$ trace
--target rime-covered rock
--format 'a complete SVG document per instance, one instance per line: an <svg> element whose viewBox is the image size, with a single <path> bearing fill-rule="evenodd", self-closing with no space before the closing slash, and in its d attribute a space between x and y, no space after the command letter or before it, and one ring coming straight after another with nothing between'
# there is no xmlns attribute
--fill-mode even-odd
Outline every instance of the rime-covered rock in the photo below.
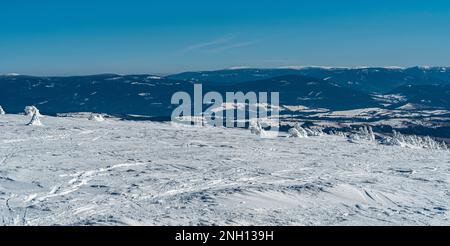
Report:
<svg viewBox="0 0 450 246"><path fill-rule="evenodd" d="M4 110L1 105L0 108L0 115L5 115L5 111Z"/></svg>

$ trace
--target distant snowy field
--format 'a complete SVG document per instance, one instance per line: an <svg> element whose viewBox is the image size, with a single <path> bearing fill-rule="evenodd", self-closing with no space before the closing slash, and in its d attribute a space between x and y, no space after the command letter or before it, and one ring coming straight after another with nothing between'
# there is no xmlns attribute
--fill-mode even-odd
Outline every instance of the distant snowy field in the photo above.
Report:
<svg viewBox="0 0 450 246"><path fill-rule="evenodd" d="M368 143L349 143L345 137L324 136L301 139L291 138L262 139L246 130L183 126L169 123L117 121L110 118L103 122L71 117L62 118L46 117L40 119L44 126L26 126L31 117L19 115L0 115L0 224L9 225L431 225L450 225L450 151L412 149Z"/></svg>

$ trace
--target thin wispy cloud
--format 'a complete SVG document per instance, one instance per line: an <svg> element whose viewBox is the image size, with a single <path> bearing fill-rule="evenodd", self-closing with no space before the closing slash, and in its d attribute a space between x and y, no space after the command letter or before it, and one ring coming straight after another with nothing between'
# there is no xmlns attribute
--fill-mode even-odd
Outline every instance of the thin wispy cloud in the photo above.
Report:
<svg viewBox="0 0 450 246"><path fill-rule="evenodd" d="M199 50L211 47L222 45L229 43L233 38L234 37L227 37L229 36L225 37L217 38L217 39L205 42L194 44L188 46L183 49L182 48L182 52L187 52L197 50Z"/></svg>
<svg viewBox="0 0 450 246"><path fill-rule="evenodd" d="M216 53L228 50L249 46L255 43L255 41L236 41L236 38L232 36L224 36L226 37L221 37L213 40L200 43L193 44L186 47L181 50L182 53L188 52L199 51L207 52L212 53Z"/></svg>
<svg viewBox="0 0 450 246"><path fill-rule="evenodd" d="M227 45L223 46L208 50L210 52L215 53L224 51L233 49L245 47L253 45L256 42L254 41L245 41L247 42L242 42L234 43Z"/></svg>

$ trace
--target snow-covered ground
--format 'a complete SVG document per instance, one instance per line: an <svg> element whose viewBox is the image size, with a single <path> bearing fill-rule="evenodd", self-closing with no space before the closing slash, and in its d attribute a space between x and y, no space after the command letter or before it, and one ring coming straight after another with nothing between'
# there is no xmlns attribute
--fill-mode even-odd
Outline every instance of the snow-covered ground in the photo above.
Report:
<svg viewBox="0 0 450 246"><path fill-rule="evenodd" d="M27 126L31 116L15 115L0 115L0 224L11 225L383 225L450 225L450 151L401 148L397 146L385 146L374 143L349 143L346 138L335 136L322 136L306 138L286 138L264 139L252 134L248 130L185 126L168 123L122 121L111 119L101 122L72 117L41 117L42 126Z"/></svg>

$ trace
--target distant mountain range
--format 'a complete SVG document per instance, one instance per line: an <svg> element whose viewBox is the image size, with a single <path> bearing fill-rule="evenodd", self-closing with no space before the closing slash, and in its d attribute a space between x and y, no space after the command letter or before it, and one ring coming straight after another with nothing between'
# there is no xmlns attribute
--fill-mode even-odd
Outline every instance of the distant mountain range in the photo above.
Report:
<svg viewBox="0 0 450 246"><path fill-rule="evenodd" d="M67 77L42 77L20 76L0 76L0 103L7 112L22 112L25 105L35 105L44 113L51 114L73 112L98 112L116 115L137 114L153 116L163 116L170 115L170 101L172 94L178 91L192 90L192 83L174 80L147 75L128 75L124 76L111 74L102 75Z"/></svg>
<svg viewBox="0 0 450 246"><path fill-rule="evenodd" d="M438 84L434 85L405 85L398 88L392 91L392 93L401 95L405 96L408 102L431 107L440 107L450 109L450 84Z"/></svg>
<svg viewBox="0 0 450 246"><path fill-rule="evenodd" d="M424 107L450 109L450 68L442 67L384 68L329 68L312 67L297 69L288 68L278 69L234 69L200 72L189 72L161 77L149 75L126 75L106 74L87 76L59 77L38 77L13 74L0 76L0 105L8 112L22 112L25 105L35 105L44 113L52 114L68 112L99 112L117 115L135 114L159 117L169 116L175 106L170 104L171 95L178 91L186 91L192 93L194 83L202 83L205 91L218 91L224 93L228 91L256 91L280 91L280 102L284 105L299 105L337 110L373 107L400 107L409 103L418 104ZM399 101L388 103L377 100L380 96L392 94L402 97Z"/></svg>
<svg viewBox="0 0 450 246"><path fill-rule="evenodd" d="M400 68L334 68L306 67L297 69L288 68L272 69L232 69L215 71L195 72L187 72L168 76L168 78L179 80L218 84L232 84L249 81L261 80L288 75L297 75L330 81L342 86L351 88L370 93L374 92L381 93L386 93L400 86L410 84L417 85L440 84L450 84L450 68L444 67L422 67Z"/></svg>

